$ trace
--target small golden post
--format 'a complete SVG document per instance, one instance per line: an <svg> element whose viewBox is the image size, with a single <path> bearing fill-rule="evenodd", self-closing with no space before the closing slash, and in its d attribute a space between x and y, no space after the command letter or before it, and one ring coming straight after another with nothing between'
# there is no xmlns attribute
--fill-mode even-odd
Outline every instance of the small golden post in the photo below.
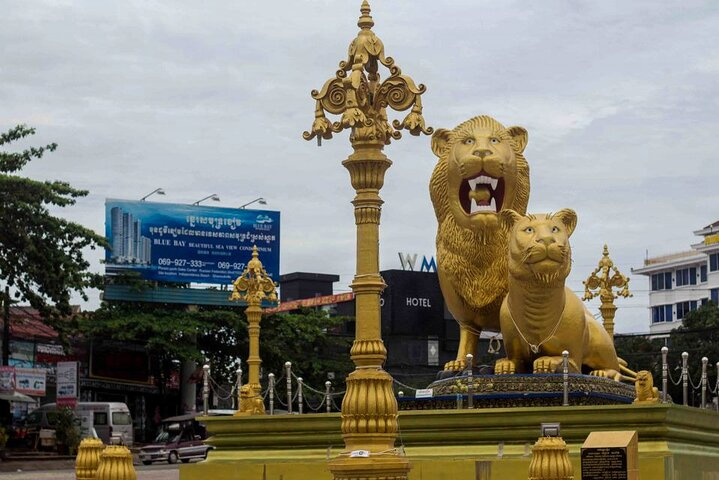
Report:
<svg viewBox="0 0 719 480"><path fill-rule="evenodd" d="M356 300L356 337L350 353L356 368L347 378L347 391L342 404L341 425L346 450L329 464L335 480L374 479L406 480L410 468L408 460L394 449L398 426L397 404L392 387L393 379L382 367L387 355L381 336L380 295L386 285L379 273L379 225L383 201L379 195L386 171L392 163L381 150L393 140L401 139L401 130L406 129L412 135L431 134L434 130L425 127L420 96L427 90L424 85L416 85L410 77L403 74L392 58L385 56L384 45L372 30L374 24L369 4L366 0L361 5L359 23L360 31L350 45L347 60L341 61L335 75L327 80L320 91L314 90L311 94L315 102L315 118L310 131L303 134L305 140L333 138L331 134L350 129L350 141L354 151L342 164L349 172L352 186L357 193L353 201L357 234L356 275L351 285ZM387 107L399 111L411 110L402 122L395 120L391 125L387 118ZM379 72L380 63L390 71L388 77L381 82ZM332 124L325 116L325 112L342 117Z"/></svg>
<svg viewBox="0 0 719 480"><path fill-rule="evenodd" d="M621 273L610 258L607 245L604 245L603 256L600 260L598 266L587 279L583 283L585 287L585 293L582 299L586 301L594 298L598 296L602 302L599 308L603 318L603 324L610 337L614 338L614 319L617 308L614 304L614 300L620 296L625 298L634 296L629 292L629 279ZM615 293L612 288L622 289Z"/></svg>
<svg viewBox="0 0 719 480"><path fill-rule="evenodd" d="M126 446L107 446L101 454L99 464L94 479L97 480L137 480L137 474L133 465L133 457L131 452Z"/></svg>
<svg viewBox="0 0 719 480"><path fill-rule="evenodd" d="M265 410L261 395L261 388L259 378L259 373L261 362L259 351L260 325L262 314L261 304L265 299L271 302L277 302L276 285L267 273L259 259L257 246L253 246L252 257L246 268L233 284L233 291L230 297L232 301L245 300L248 306L245 311L248 323L249 349L249 354L247 362L249 366L248 383L242 387L238 393L238 410L235 415L263 414Z"/></svg>
<svg viewBox="0 0 719 480"><path fill-rule="evenodd" d="M76 480L94 480L96 475L100 460L100 456L105 447L102 441L98 438L84 438L79 445L76 461Z"/></svg>

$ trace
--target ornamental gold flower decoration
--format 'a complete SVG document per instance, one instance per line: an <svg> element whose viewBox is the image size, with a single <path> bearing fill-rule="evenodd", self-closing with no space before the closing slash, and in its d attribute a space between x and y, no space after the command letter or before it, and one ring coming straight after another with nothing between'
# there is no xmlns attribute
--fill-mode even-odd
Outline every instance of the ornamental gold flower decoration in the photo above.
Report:
<svg viewBox="0 0 719 480"><path fill-rule="evenodd" d="M264 299L275 304L277 301L277 284L272 280L260 261L257 246L253 246L252 257L248 263L246 268L242 273L233 283L233 290L229 300L234 301L239 301L243 300L250 304L260 304Z"/></svg>
<svg viewBox="0 0 719 480"><path fill-rule="evenodd" d="M421 95L427 90L423 84L416 85L410 76L404 75L391 57L385 56L384 45L371 29L374 24L368 2L364 0L361 7L361 15L358 22L360 31L349 47L347 60L341 61L335 76L327 80L321 89L312 91L311 95L316 101L315 120L310 131L303 132L303 139L310 140L316 137L319 145L322 139L330 139L333 133L338 133L345 129L352 129L351 139L353 141L379 141L387 145L394 139L402 138L400 130L407 130L411 135L432 134L434 129L425 126L422 110ZM387 119L387 106L396 111L412 110L402 121L394 120L391 125ZM389 70L389 76L381 83L378 68L381 63ZM331 122L325 117L325 113L341 116L339 121Z"/></svg>

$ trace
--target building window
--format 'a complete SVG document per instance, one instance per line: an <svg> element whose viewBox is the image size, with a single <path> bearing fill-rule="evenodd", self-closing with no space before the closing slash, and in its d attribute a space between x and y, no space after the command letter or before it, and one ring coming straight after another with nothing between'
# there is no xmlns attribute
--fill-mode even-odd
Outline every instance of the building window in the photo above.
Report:
<svg viewBox="0 0 719 480"><path fill-rule="evenodd" d="M672 272L664 272L660 273L651 275L651 287L652 291L663 290L670 290L672 287Z"/></svg>
<svg viewBox="0 0 719 480"><path fill-rule="evenodd" d="M705 264L700 267L700 282L705 284L708 280L707 265Z"/></svg>
<svg viewBox="0 0 719 480"><path fill-rule="evenodd" d="M715 288L710 290L710 299L714 304L715 306L719 304L719 288Z"/></svg>
<svg viewBox="0 0 719 480"><path fill-rule="evenodd" d="M709 255L709 270L713 272L715 271L719 271L719 252L717 252Z"/></svg>
<svg viewBox="0 0 719 480"><path fill-rule="evenodd" d="M703 306L707 304L708 304L709 300L709 298L705 298L701 299L701 306Z"/></svg>
<svg viewBox="0 0 719 480"><path fill-rule="evenodd" d="M668 322L672 322L672 305L661 305L652 307L652 323Z"/></svg>
<svg viewBox="0 0 719 480"><path fill-rule="evenodd" d="M676 270L675 274L676 276L676 286L678 287L688 285L696 285L697 279L696 267L687 268Z"/></svg>
<svg viewBox="0 0 719 480"><path fill-rule="evenodd" d="M687 313L693 310L696 310L698 305L698 301L687 301L683 302L676 303L677 315L677 321L685 318Z"/></svg>

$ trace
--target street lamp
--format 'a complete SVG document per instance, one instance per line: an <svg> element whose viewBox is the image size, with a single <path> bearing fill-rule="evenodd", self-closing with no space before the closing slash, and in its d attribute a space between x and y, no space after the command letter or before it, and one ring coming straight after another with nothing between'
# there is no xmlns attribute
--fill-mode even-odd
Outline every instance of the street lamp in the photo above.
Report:
<svg viewBox="0 0 719 480"><path fill-rule="evenodd" d="M165 191L161 188L156 188L156 189L141 198L140 201L144 201L149 197L154 194L162 195L164 196L165 195Z"/></svg>
<svg viewBox="0 0 719 480"><path fill-rule="evenodd" d="M202 202L206 200L210 199L213 201L218 202L220 201L220 197L216 194L212 194L199 200L195 202L193 202L193 205L198 205Z"/></svg>
<svg viewBox="0 0 719 480"><path fill-rule="evenodd" d="M236 415L264 414L264 404L262 398L260 379L260 367L261 363L259 343L260 337L260 324L263 311L261 307L263 299L275 304L277 300L277 286L268 275L259 258L257 246L255 244L252 251L252 256L243 272L233 283L233 291L230 297L231 301L247 301L247 306L245 313L248 323L249 353L247 363L249 367L248 378L248 383L240 388L238 395L238 410Z"/></svg>
<svg viewBox="0 0 719 480"><path fill-rule="evenodd" d="M394 447L398 429L398 408L393 389L393 378L381 367L388 356L381 335L380 295L386 285L379 273L379 229L382 200L379 195L386 171L392 163L382 151L390 142L401 138L401 130L407 130L411 135L432 134L434 129L425 127L420 96L427 90L423 84L418 85L397 66L392 58L385 56L384 45L371 29L374 24L367 0L361 4L360 31L350 45L347 60L341 61L335 75L329 78L320 90L313 90L311 95L315 102L315 119L310 130L303 133L304 139L328 140L344 129L350 130L350 141L354 152L341 164L348 169L356 195L353 201L357 231L356 274L351 286L355 295L356 323L355 339L350 354L356 368L346 379L347 390L342 403L341 426L346 451L353 454L344 454L330 462L329 468L335 479L361 478L372 479L406 479L410 468L407 458L397 453ZM410 111L402 121L395 120L389 124L387 110ZM382 82L379 71L383 65L390 72ZM338 121L331 122L324 113L341 116Z"/></svg>
<svg viewBox="0 0 719 480"><path fill-rule="evenodd" d="M260 204L261 205L267 205L267 201L262 197L260 197L253 200L238 207L238 209L243 209L249 205L250 205L256 202Z"/></svg>

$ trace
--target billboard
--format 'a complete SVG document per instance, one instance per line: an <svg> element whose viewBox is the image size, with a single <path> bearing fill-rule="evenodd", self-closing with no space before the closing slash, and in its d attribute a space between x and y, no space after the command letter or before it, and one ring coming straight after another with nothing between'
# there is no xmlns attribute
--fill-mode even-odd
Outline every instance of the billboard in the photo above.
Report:
<svg viewBox="0 0 719 480"><path fill-rule="evenodd" d="M253 245L257 245L261 260L269 275L276 279L279 275L279 251L280 213L275 211L237 209L179 204L106 199L106 235L111 248L106 251L106 270L108 274L132 271L139 273L144 279L164 282L226 284L232 283L242 272L250 258Z"/></svg>
<svg viewBox="0 0 719 480"><path fill-rule="evenodd" d="M28 395L41 396L45 396L46 392L46 369L42 368L16 368L16 390L21 393Z"/></svg>

